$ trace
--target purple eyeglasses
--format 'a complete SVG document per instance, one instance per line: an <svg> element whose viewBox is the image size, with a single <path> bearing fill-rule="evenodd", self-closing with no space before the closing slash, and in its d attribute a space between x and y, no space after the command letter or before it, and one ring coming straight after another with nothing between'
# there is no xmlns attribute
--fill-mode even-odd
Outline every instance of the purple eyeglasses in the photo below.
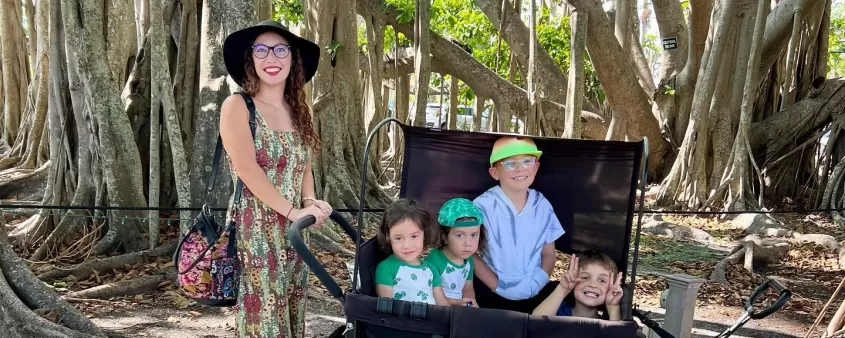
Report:
<svg viewBox="0 0 845 338"><path fill-rule="evenodd" d="M290 53L290 45L284 44L278 44L274 46L269 46L262 44L257 44L252 46L253 53L257 58L262 59L266 58L269 54L271 49L272 49L274 55L279 59L283 59L287 57Z"/></svg>

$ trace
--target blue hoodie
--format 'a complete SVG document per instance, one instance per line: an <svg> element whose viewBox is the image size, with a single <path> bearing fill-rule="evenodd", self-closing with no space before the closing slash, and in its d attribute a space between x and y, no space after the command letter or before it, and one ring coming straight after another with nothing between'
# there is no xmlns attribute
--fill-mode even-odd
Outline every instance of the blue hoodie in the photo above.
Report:
<svg viewBox="0 0 845 338"><path fill-rule="evenodd" d="M504 193L499 185L492 187L473 201L484 214L487 236L487 252L481 255L482 260L495 272L498 278L498 285L495 292L506 299L519 300L533 298L549 281L549 276L542 268L542 248L545 244L553 242L565 233L548 200L540 193L533 189L529 189L527 203L518 215L513 204Z"/></svg>

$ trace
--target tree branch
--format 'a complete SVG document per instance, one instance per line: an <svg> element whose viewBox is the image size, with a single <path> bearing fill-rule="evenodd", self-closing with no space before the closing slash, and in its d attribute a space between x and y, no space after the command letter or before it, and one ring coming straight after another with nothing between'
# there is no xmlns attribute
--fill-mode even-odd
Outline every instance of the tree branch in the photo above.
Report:
<svg viewBox="0 0 845 338"><path fill-rule="evenodd" d="M478 61L459 47L432 32L431 39L433 55L431 65L431 72L453 75L472 88L475 93L483 97L489 97L499 103L507 104L515 109L528 106L527 92L501 77ZM604 118L600 115L582 109L581 113L582 137L586 139L603 139L608 127ZM414 72L414 61L411 57L383 61L383 79L394 78ZM562 133L562 129L558 130L557 126L563 127L563 121L565 114L565 106L547 99L542 102L545 112L547 121L552 120L552 125L556 126L555 132ZM359 65L368 67L367 56L362 53L359 56ZM407 34L412 27L399 25L397 31ZM396 21L387 23L397 26Z"/></svg>
<svg viewBox="0 0 845 338"><path fill-rule="evenodd" d="M770 158L793 144L793 140L807 135L829 123L835 114L840 115L842 111L842 106L845 102L845 80L829 80L822 83L820 87L814 89L802 100L767 119L751 125L749 138L751 149L756 155L762 150L766 150L766 158Z"/></svg>
<svg viewBox="0 0 845 338"><path fill-rule="evenodd" d="M503 17L501 35L520 64L528 65L529 45L530 34L529 29L521 18L518 11L511 6L506 5L504 13L502 13L501 0L474 0L476 4L496 28L500 26L500 17ZM537 51L537 76L536 80L542 85L544 92L550 100L562 103L566 102L568 74L560 68L545 48L539 47ZM588 101L583 100L583 109L598 114L599 110Z"/></svg>
<svg viewBox="0 0 845 338"><path fill-rule="evenodd" d="M826 1L812 0L782 0L777 5L770 13L767 18L766 27L763 44L763 53L758 74L765 75L767 71L776 61L780 57L783 50L788 44L793 25L794 13L796 9L801 8L808 16L818 10L824 10Z"/></svg>

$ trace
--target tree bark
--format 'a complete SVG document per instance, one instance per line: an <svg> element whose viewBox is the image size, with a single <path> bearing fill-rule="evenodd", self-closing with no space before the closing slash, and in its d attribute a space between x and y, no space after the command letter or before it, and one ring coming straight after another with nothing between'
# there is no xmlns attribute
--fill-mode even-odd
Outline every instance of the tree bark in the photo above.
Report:
<svg viewBox="0 0 845 338"><path fill-rule="evenodd" d="M824 78L827 76L828 68L829 46L829 39L830 27L832 0L827 0L825 9L820 27L821 29L819 37L819 42L820 44L817 58L816 69L816 77L820 77Z"/></svg>
<svg viewBox="0 0 845 338"><path fill-rule="evenodd" d="M182 130L182 135L185 144L191 145L193 141L193 120L195 113L199 109L197 105L198 87L198 75L199 67L198 63L199 39L198 5L197 0L181 0L175 7L178 13L173 13L173 19L169 22L174 26L178 21L178 30L174 28L169 29L170 32L178 32L169 34L176 40L177 44L175 73L173 75L173 95L175 100L176 112L179 117ZM191 147L186 148L186 154L191 155ZM178 14L179 21L176 20Z"/></svg>
<svg viewBox="0 0 845 338"><path fill-rule="evenodd" d="M134 7L135 21L136 33L137 45L142 46L144 42L144 38L147 34L149 27L150 18L149 11L150 5L149 0L134 0Z"/></svg>
<svg viewBox="0 0 845 338"><path fill-rule="evenodd" d="M380 16L376 15L364 18L366 22L367 44L368 55L372 56L368 58L369 64L367 73L369 76L368 86L364 91L371 100L371 105L367 105L367 110L372 107L372 111L365 111L366 121L367 126L366 131L371 131L380 121L384 119L386 108L383 104L382 95L382 78L384 42L384 24ZM376 145L380 144L385 135L383 132L379 132L374 140Z"/></svg>
<svg viewBox="0 0 845 338"><path fill-rule="evenodd" d="M36 26L35 19L37 16L33 0L23 0L27 21L26 19L28 37L24 37L24 41L28 42L28 52L27 54L30 58L28 63L32 68L34 70L36 62L38 34L46 33L46 30L37 29Z"/></svg>
<svg viewBox="0 0 845 338"><path fill-rule="evenodd" d="M257 20L261 21L268 20L272 19L273 3L275 2L272 0L258 0L257 13Z"/></svg>

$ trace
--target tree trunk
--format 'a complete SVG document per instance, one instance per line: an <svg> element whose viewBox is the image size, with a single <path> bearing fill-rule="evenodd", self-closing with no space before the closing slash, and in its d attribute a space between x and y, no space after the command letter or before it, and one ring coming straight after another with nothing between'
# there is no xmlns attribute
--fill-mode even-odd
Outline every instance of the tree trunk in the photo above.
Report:
<svg viewBox="0 0 845 338"><path fill-rule="evenodd" d="M580 112L583 102L584 84L583 86L586 68L584 59L585 49L585 42L587 35L587 13L575 11L570 16L571 35L570 56L570 65L568 83L568 90L563 137L579 139L582 133L581 126Z"/></svg>
<svg viewBox="0 0 845 338"><path fill-rule="evenodd" d="M144 42L144 38L147 34L148 30L150 26L150 17L149 13L150 5L149 0L134 0L135 25L136 29L136 33L137 45L142 46Z"/></svg>
<svg viewBox="0 0 845 338"><path fill-rule="evenodd" d="M77 69L83 85L83 101L89 103L96 132L96 142L99 153L108 202L109 206L141 206L146 205L143 189L143 179L138 148L134 140L130 123L119 99L119 87L109 72L109 66L104 52L106 45L106 38L103 24L107 20L100 2L94 0L62 1L62 11L71 57L72 64L78 62ZM128 222L117 222L118 219L135 214L130 212L115 212L103 242L94 248L95 253L107 251L115 244L122 244L127 251L133 251L145 247L147 243L141 234L140 222L132 220Z"/></svg>
<svg viewBox="0 0 845 338"><path fill-rule="evenodd" d="M219 109L224 99L239 89L235 83L228 78L222 56L222 45L224 37L237 30L252 24L257 20L254 16L256 3L251 1L203 0L202 5L199 51L199 99L197 112L194 116L192 126L193 133L190 162L192 188L193 204L197 206L207 203L212 206L227 206L234 186L228 165L223 161L217 164L212 163L213 155L219 130ZM210 194L206 192L213 164L220 167L214 186L214 191Z"/></svg>
<svg viewBox="0 0 845 338"><path fill-rule="evenodd" d="M305 2L307 26L314 42L321 46L328 46L335 42L340 44L332 55L332 59L320 63L313 81L313 114L322 143L322 148L318 153L314 153L313 163L317 195L322 196L335 208L358 207L361 183L360 179L362 166L374 167L375 156L368 157L365 164L361 145L365 143L362 105L360 92L358 52L356 48L356 19L354 1L322 0L309 0ZM364 207L382 206L388 202L387 197L378 185L375 173L371 170L367 170L366 200Z"/></svg>
<svg viewBox="0 0 845 338"><path fill-rule="evenodd" d="M198 85L198 54L200 43L199 38L198 5L197 0L181 0L175 7L176 12L172 13L173 19L164 22L165 24L178 22L178 31L175 27L168 30L177 43L177 51L168 53L171 55L175 54L175 71L173 77L173 95L176 107L176 112L180 120L183 140L186 145L191 145L193 141L193 120L195 113L199 109L197 105ZM191 155L191 146L185 149L187 156ZM192 189L191 196L195 197L194 192L199 189ZM179 21L175 21L178 14Z"/></svg>
<svg viewBox="0 0 845 338"><path fill-rule="evenodd" d="M38 34L47 33L46 30L42 30L36 29L36 20L37 14L32 0L23 0L26 15L27 31L30 35L23 41L27 41L28 49L27 55L30 57L28 63L32 68L33 71L35 68L37 52L37 48Z"/></svg>
<svg viewBox="0 0 845 338"><path fill-rule="evenodd" d="M24 118L22 125L14 146L17 150L13 149L13 156L20 156L20 161L17 167L25 169L34 169L43 165L47 159L41 153L42 144L48 141L43 138L47 117L49 80L48 76L49 60L48 56L50 36L48 29L49 25L48 3L41 1L35 13L29 12L28 15L37 15L37 29L39 33L35 34L36 29L31 30L31 38L38 38L30 44L32 53L34 79L30 84L23 114Z"/></svg>
<svg viewBox="0 0 845 338"><path fill-rule="evenodd" d="M173 95L169 64L166 51L171 41L170 36L167 32L171 30L170 24L163 21L172 14L162 13L167 0L152 0L153 4L150 14L152 19L151 26L151 75L152 81L151 96L159 100L151 99L151 114L158 114L163 110L164 122L169 142L179 206L181 208L189 208L191 201L191 183L188 174L187 160L182 137L182 130L180 124L180 116L177 114ZM184 210L180 212L181 224L181 233L187 233L191 216L191 211Z"/></svg>
<svg viewBox="0 0 845 338"><path fill-rule="evenodd" d="M696 85L689 125L687 128L679 154L669 174L663 183L659 197L659 202L666 203L673 201L684 201L692 208L698 208L707 198L705 164L709 141L708 115L716 84L720 64L725 52L725 48L736 8L736 5L724 0L721 0L718 7L714 9L718 16L717 24L711 32L713 43L708 45L699 72L701 76Z"/></svg>
<svg viewBox="0 0 845 338"><path fill-rule="evenodd" d="M139 47L139 41L127 37L137 36L136 22L134 14L134 2L126 0L108 0L100 2L106 4L102 6L105 29L103 36L106 49L99 51L102 53L104 50L107 55L109 73L114 83L124 84L129 74L134 57Z"/></svg>
<svg viewBox="0 0 845 338"><path fill-rule="evenodd" d="M476 95L475 100L475 105L473 118L472 131L476 132L480 131L481 124L485 106L485 101L486 101L483 97ZM492 117L491 115L488 119Z"/></svg>
<svg viewBox="0 0 845 338"><path fill-rule="evenodd" d="M257 13L257 20L261 21L268 20L272 19L273 6L274 0L258 0Z"/></svg>
<svg viewBox="0 0 845 338"><path fill-rule="evenodd" d="M2 6L4 10L0 11L0 54L0 59L2 74L3 90L2 94L3 100L2 124L0 124L0 148L4 145L11 146L15 143L21 122L21 117L26 105L25 100L29 82L28 75L26 42L21 25L22 20L20 2L12 0L2 0Z"/></svg>
<svg viewBox="0 0 845 338"><path fill-rule="evenodd" d="M455 76L450 77L449 104L449 124L448 128L451 130L456 130L458 127L457 123L458 109L458 80Z"/></svg>
<svg viewBox="0 0 845 338"><path fill-rule="evenodd" d="M526 80L528 99L527 115L525 123L525 129L524 134L529 135L539 135L538 120L538 115L539 111L537 94L543 89L537 88L536 73L538 43L536 29L536 0L530 0L529 21L529 44L528 71Z"/></svg>
<svg viewBox="0 0 845 338"><path fill-rule="evenodd" d="M661 38L676 38L678 48L662 51L660 60L661 66L658 75L658 83L682 70L687 60L687 56L690 51L688 30L681 7L680 2L673 0L654 0L653 5L659 32Z"/></svg>
<svg viewBox="0 0 845 338"><path fill-rule="evenodd" d="M386 106L383 101L382 96L383 83L382 78L384 42L384 24L381 16L374 16L366 17L367 44L369 67L367 73L369 76L368 86L364 91L371 100L371 104L367 105L365 113L367 126L366 131L369 133L386 115ZM385 131L380 131L374 140L373 148L376 154L381 154L380 150L380 145L386 137Z"/></svg>
<svg viewBox="0 0 845 338"><path fill-rule="evenodd" d="M663 157L668 150L668 144L663 137L657 121L659 117L652 114L652 108L648 97L639 83L638 77L633 69L621 65L632 65L630 53L622 48L615 38L608 18L597 0L568 0L577 10L588 13L588 36L586 45L592 62L595 66L596 74L606 94L612 110L624 118L627 125L626 134L631 140L638 140L645 136L649 139L650 149L649 172L654 173L663 165Z"/></svg>
<svg viewBox="0 0 845 338"><path fill-rule="evenodd" d="M428 100L428 88L430 80L431 67L430 46L429 14L431 5L430 0L416 0L414 27L413 32L415 56L414 78L416 79L415 90L414 113L414 126L426 126L426 108Z"/></svg>
<svg viewBox="0 0 845 338"><path fill-rule="evenodd" d="M50 81L49 133L54 136L50 139L50 155L51 163L47 188L41 203L49 205L68 205L77 206L94 204L96 191L102 180L93 142L96 132L92 129L90 113L84 100L76 62L69 63L65 56L65 33L60 5L53 3L51 7L50 33L51 37L50 48ZM31 243L47 238L38 248L31 258L36 261L44 259L66 236L75 234L77 228L82 221L79 217L81 210L69 210L64 213L42 208L39 213L17 227L11 234L16 240Z"/></svg>

